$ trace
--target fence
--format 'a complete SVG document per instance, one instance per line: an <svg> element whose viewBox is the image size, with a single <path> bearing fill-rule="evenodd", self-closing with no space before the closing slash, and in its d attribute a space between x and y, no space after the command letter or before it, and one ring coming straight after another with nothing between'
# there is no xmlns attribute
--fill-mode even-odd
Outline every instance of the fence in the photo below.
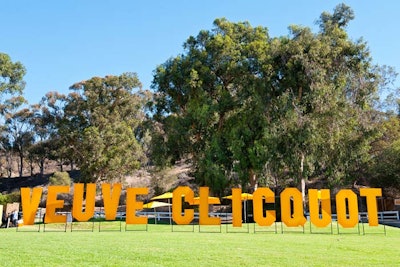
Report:
<svg viewBox="0 0 400 267"><path fill-rule="evenodd" d="M135 216L142 216L146 217L150 219L154 219L155 223L158 221L167 221L172 220L172 213L163 211L137 211ZM384 221L393 220L400 221L400 216L399 211L378 211L378 221ZM222 212L210 212L209 215L211 217L217 217L221 219L221 223L232 223L232 213ZM39 210L37 211L35 219L35 223L43 222L43 211ZM94 215L93 219L105 219L105 214L101 211L97 211ZM363 221L368 221L368 212L359 212L359 219ZM126 212L117 212L116 220L125 220L126 216ZM67 216L67 222L72 222L72 217L71 212L58 212L58 214L63 214ZM194 216L194 221L199 221L199 213L195 211ZM331 214L332 221L337 221L337 214ZM308 221L310 220L309 212L305 214Z"/></svg>

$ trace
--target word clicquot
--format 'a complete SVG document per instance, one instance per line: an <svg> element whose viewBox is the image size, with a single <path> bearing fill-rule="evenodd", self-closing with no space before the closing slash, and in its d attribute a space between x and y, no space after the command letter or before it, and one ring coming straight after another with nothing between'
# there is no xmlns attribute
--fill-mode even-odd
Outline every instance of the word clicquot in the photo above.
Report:
<svg viewBox="0 0 400 267"><path fill-rule="evenodd" d="M281 217L286 226L293 227L302 226L306 223L301 192L296 188L285 188L280 195ZM311 223L318 227L326 227L332 222L330 189L308 189L310 218ZM73 200L72 215L75 220L82 222L88 221L94 216L96 189L96 184L86 184L86 191L83 184L75 183L73 189ZM338 192L335 197L336 205L337 221L342 227L349 228L356 226L359 220L358 211L358 197L352 190L344 189ZM253 219L259 226L271 226L276 220L276 210L264 210L264 203L275 203L275 194L270 188L258 188L253 194ZM194 218L194 209L186 209L182 212L182 202L193 203L194 193L188 186L180 186L173 191L172 208L172 217L175 223L181 225L190 224ZM49 186L47 195L45 223L65 223L67 219L66 215L58 214L57 210L64 207L64 201L56 198L60 194L67 194L71 191L69 186ZM148 195L148 188L126 188L126 224L147 224L147 217L136 215L136 211L143 209L143 202L137 200L137 195ZM32 225L42 196L42 188L21 188L21 197L24 225ZM102 186L105 220L115 221L122 188L122 184L104 184ZM366 198L369 226L378 226L377 198L383 194L380 188L360 188L360 196ZM200 187L199 220L199 225L221 225L221 218L209 216L208 209L209 205L208 201L209 191L208 187ZM232 227L242 227L242 209L241 188L234 188L232 192ZM84 192L85 191L85 207L83 210Z"/></svg>

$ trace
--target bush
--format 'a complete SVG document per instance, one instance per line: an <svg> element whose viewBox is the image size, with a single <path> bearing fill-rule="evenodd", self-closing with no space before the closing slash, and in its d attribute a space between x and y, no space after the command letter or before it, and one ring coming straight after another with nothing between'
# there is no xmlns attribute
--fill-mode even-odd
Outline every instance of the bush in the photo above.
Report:
<svg viewBox="0 0 400 267"><path fill-rule="evenodd" d="M8 203L7 199L8 199L7 195L2 195L0 192L0 205L4 205L4 206Z"/></svg>
<svg viewBox="0 0 400 267"><path fill-rule="evenodd" d="M373 162L369 168L369 173L371 185L377 187L394 187L400 190L400 140L398 140L393 142L390 146L385 149L378 155L376 157Z"/></svg>
<svg viewBox="0 0 400 267"><path fill-rule="evenodd" d="M68 187L71 183L71 179L68 173L66 172L55 172L49 179L49 185L68 185Z"/></svg>
<svg viewBox="0 0 400 267"><path fill-rule="evenodd" d="M2 195L0 192L0 205L6 206L8 204L6 203L20 202L21 197L20 196L20 191L18 190L16 191L11 192L13 193Z"/></svg>

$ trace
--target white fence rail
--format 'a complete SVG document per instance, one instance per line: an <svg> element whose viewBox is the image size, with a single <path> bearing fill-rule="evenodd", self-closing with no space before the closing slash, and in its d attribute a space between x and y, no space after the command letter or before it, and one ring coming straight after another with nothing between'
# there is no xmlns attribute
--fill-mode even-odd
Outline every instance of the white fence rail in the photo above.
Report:
<svg viewBox="0 0 400 267"><path fill-rule="evenodd" d="M145 216L149 218L154 218L158 220L170 220L172 217L172 212L158 211L137 211L136 214L138 216ZM395 220L400 221L400 216L399 211L378 211L378 220L380 221ZM216 212L210 212L209 215L211 217L219 217L223 223L232 221L232 213ZM45 213L38 211L36 215L35 222L43 222L43 217ZM126 217L126 212L117 212L116 220L124 220ZM368 220L368 212L359 212L359 220ZM105 218L105 215L103 211L96 211L93 218ZM72 221L72 217L71 212L56 212L59 214L66 214L68 222ZM194 216L194 220L199 220L199 213L195 211ZM333 221L337 221L337 214L332 214L331 216ZM307 220L309 220L309 213L306 213ZM252 216L252 214L248 214L247 217L248 218Z"/></svg>
<svg viewBox="0 0 400 267"><path fill-rule="evenodd" d="M399 211L382 211L378 212L378 219L379 221L394 220L400 220L400 218ZM359 219L362 220L368 220L368 213L366 212L359 212ZM337 214L331 214L332 220L335 221L337 220ZM309 220L309 213L306 213L307 220Z"/></svg>

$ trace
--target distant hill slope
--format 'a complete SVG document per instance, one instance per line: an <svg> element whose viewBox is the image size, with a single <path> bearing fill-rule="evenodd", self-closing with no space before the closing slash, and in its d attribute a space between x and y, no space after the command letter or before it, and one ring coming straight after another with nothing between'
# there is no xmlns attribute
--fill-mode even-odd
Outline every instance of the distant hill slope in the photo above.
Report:
<svg viewBox="0 0 400 267"><path fill-rule="evenodd" d="M135 171L130 175L125 178L122 182L125 187L148 187L150 190L149 195L163 193L172 189L179 185L187 185L192 186L193 178L189 177L190 169L190 165L186 164L178 164L174 166L160 171L156 171L150 168L145 168ZM59 170L56 168L48 169L48 170L43 177L38 176L12 177L13 178L0 177L0 193L5 194L20 190L21 187L28 187L32 188L37 186L48 187L49 179L54 172ZM79 170L68 171L72 180L73 180L79 177Z"/></svg>

